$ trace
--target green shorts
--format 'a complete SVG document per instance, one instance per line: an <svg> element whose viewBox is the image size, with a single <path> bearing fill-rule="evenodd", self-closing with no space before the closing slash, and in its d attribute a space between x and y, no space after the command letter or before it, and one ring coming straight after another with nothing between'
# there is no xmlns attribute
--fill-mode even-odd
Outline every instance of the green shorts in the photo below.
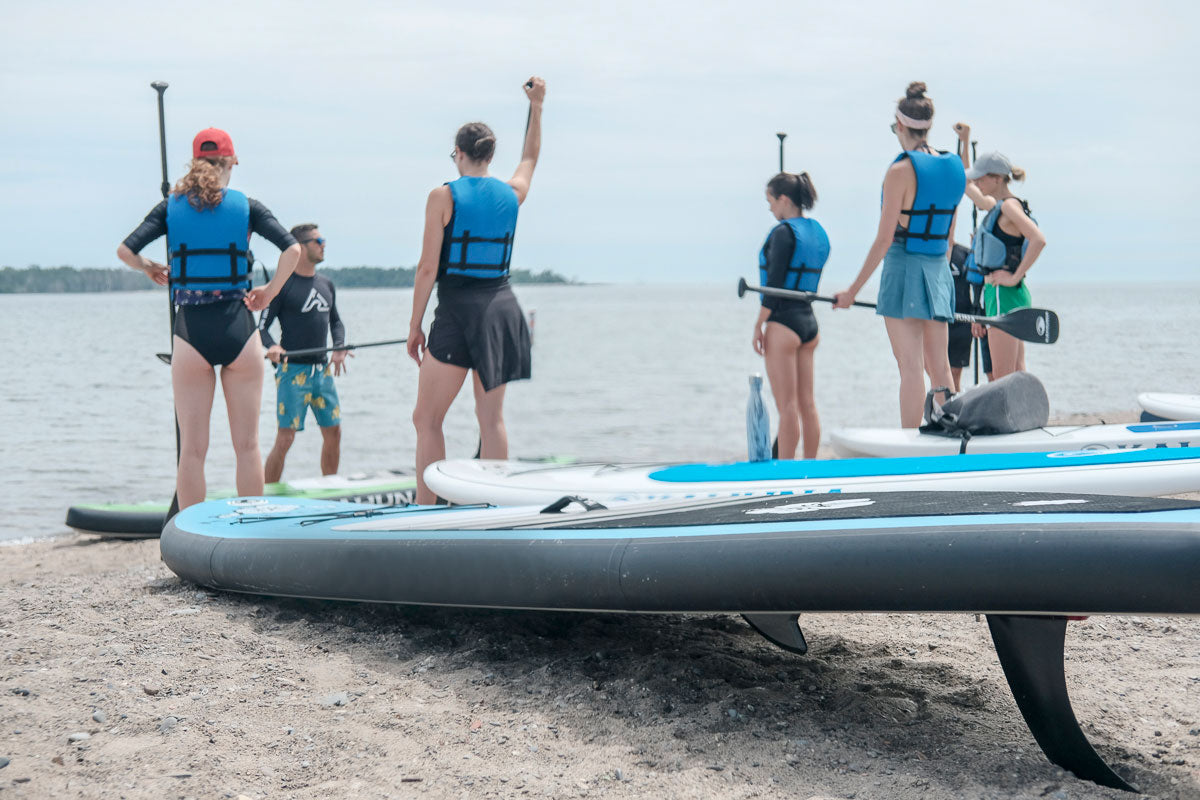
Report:
<svg viewBox="0 0 1200 800"><path fill-rule="evenodd" d="M1023 279L1017 286L1011 287L988 285L983 286L983 297L986 316L999 316L1021 308L1031 307L1032 303L1031 295Z"/></svg>
<svg viewBox="0 0 1200 800"><path fill-rule="evenodd" d="M277 407L278 427L303 431L307 408L312 408L317 424L321 427L330 427L340 424L340 407L330 365L314 364L280 364L276 367Z"/></svg>

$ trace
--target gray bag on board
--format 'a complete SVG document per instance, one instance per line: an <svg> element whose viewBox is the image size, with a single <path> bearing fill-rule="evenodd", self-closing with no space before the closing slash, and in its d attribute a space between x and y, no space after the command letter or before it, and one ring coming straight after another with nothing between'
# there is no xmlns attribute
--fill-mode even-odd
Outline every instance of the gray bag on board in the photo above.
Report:
<svg viewBox="0 0 1200 800"><path fill-rule="evenodd" d="M966 452L967 443L972 436L1014 433L1038 428L1047 424L1049 417L1048 397L1040 380L1030 373L1019 371L952 397L940 407L933 399L935 393L946 391L944 387L932 389L927 396L925 406L925 425L919 429L923 432L962 439L960 453Z"/></svg>

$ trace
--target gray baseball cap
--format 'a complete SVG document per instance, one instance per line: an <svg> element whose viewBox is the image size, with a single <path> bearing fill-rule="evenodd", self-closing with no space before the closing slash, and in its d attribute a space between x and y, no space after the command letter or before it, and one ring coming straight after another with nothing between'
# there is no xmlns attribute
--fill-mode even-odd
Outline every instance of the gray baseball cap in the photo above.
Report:
<svg viewBox="0 0 1200 800"><path fill-rule="evenodd" d="M965 172L968 179L974 180L989 174L1011 177L1012 173L1012 163L1007 157L997 151L980 155L971 167Z"/></svg>

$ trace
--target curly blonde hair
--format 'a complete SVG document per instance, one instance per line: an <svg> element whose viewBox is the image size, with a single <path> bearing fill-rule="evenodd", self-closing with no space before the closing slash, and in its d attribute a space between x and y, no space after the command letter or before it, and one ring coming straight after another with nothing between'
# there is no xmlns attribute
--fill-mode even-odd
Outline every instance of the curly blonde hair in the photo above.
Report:
<svg viewBox="0 0 1200 800"><path fill-rule="evenodd" d="M221 178L222 171L234 163L235 158L231 156L208 158L197 158L190 161L188 173L176 183L172 191L177 195L186 195L190 204L199 211L215 207L220 204L224 196L224 188Z"/></svg>

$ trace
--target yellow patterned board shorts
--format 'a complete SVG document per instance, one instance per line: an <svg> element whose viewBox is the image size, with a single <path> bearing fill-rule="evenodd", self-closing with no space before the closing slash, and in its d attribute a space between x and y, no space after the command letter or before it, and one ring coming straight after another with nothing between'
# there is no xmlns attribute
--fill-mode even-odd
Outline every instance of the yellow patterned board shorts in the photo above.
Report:
<svg viewBox="0 0 1200 800"><path fill-rule="evenodd" d="M308 408L312 408L315 419L320 427L328 427L340 424L340 407L330 365L281 363L276 367L277 411L278 427L303 431Z"/></svg>

